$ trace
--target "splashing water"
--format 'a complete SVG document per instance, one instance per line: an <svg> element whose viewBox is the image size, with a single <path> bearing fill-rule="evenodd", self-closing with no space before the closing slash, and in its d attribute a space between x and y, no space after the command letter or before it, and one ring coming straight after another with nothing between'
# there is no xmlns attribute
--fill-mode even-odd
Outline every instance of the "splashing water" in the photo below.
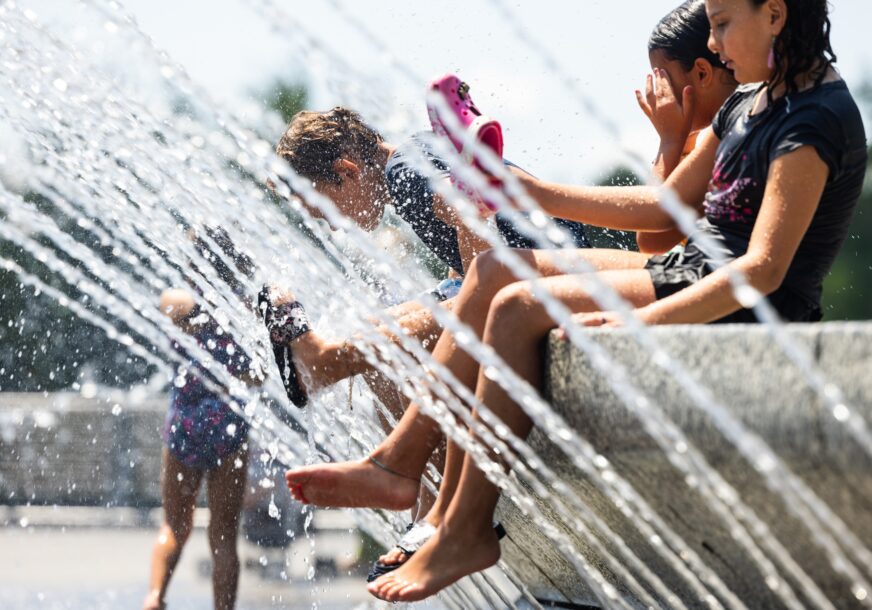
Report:
<svg viewBox="0 0 872 610"><path fill-rule="evenodd" d="M314 206L384 273L388 291L401 298L421 292L421 277L397 268L372 239L340 215L332 204L272 156L271 147L241 121L207 98L165 54L153 50L155 78L195 101L203 116L170 116L138 100L135 88L115 81L44 25L36 15L11 2L0 5L0 27L8 53L0 69L5 89L1 117L13 125L33 161L22 190L0 190L0 238L16 247L26 261L3 257L4 268L102 331L170 381L174 365L185 365L172 344L176 342L207 363L212 358L157 311L154 295L167 287L191 285L202 295L202 304L253 358L258 375L271 367L267 338L247 303L215 269L208 256L186 237L186 228L197 229L214 254L232 269L233 265L205 229L221 225L257 265L256 278L234 277L252 295L262 279L282 278L306 302L318 303L324 332L351 337L366 359L443 426L511 500L528 512L606 606L629 608L638 600L653 608L662 600L679 609L683 604L537 455L523 440L513 437L475 397L420 346L407 339L382 309L382 296L367 283L347 251L347 245L312 219L297 197ZM566 328L571 342L589 353L676 467L697 477L706 500L733 530L786 607L801 608L793 587L778 572L783 569L817 607L832 608L824 595L683 435L569 319L569 313L544 290L535 293ZM425 298L435 316L518 402L615 504L633 507L639 529L650 538L665 542L656 549L710 607L744 608L743 603L592 447L449 312ZM247 418L269 461L290 465L365 456L382 434L375 417L343 412L341 399L328 391L319 396L303 416L286 409L282 386L269 373L262 388L249 388L215 365L213 390L226 398L246 397L237 410ZM754 461L773 488L784 496L837 566L854 581L855 598L867 604L869 552L814 494L786 469L766 445L739 424L633 323L629 324L641 342L670 374L679 378L739 450ZM865 423L785 337L760 301L761 315L816 388L826 393L836 419L845 422L859 440L868 440ZM549 500L565 524L582 533L634 596L627 600L567 537L536 514L534 497ZM567 243L507 177L508 194L532 215L512 218L519 228L544 244ZM446 604L468 608L480 595L495 605L508 602L485 574L465 581L445 594ZM523 279L536 279L453 192L444 191L470 226L493 243L497 252ZM390 95L371 95L353 86L355 75L346 65L332 81L352 105L385 110ZM85 2L106 20L106 32L142 40L140 31L115 3ZM359 522L386 543L399 526L376 513L358 510ZM267 176L284 176L297 194L280 187L290 204L273 205L262 186ZM302 53L319 52L336 66L344 63L318 40L298 37ZM385 340L369 323L373 318L396 332L400 346ZM593 295L610 309L628 310L603 288ZM496 447L518 477L508 476L490 456L489 447ZM462 176L474 185L482 182L472 167ZM418 76L395 60L407 80ZM614 555L598 542L600 535L609 540ZM304 528L308 534L314 513L308 511ZM279 518L273 495L269 516ZM35 193L45 203L40 206L27 199ZM306 578L313 580L316 566L310 564ZM458 416L476 435L457 425ZM257 3L277 12L270 1ZM319 241L303 237L302 227ZM76 234L64 221L75 220ZM483 420L471 419L470 406Z"/></svg>

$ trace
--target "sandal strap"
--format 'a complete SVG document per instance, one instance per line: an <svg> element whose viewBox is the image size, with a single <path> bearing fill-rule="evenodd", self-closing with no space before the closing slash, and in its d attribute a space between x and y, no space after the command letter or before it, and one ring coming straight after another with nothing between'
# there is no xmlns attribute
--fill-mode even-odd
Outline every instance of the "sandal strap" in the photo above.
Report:
<svg viewBox="0 0 872 610"><path fill-rule="evenodd" d="M424 545L436 533L437 528L425 520L418 522L399 540L395 546L408 556L412 555Z"/></svg>
<svg viewBox="0 0 872 610"><path fill-rule="evenodd" d="M289 303L284 303L273 308L273 320L267 323L267 327L270 333L271 343L278 345L285 345L311 331L311 324L308 316L302 304L296 301Z"/></svg>
<svg viewBox="0 0 872 610"><path fill-rule="evenodd" d="M420 477L414 477L400 473L387 466L375 458L369 455L368 459L372 464L384 471L395 476L417 482L420 482Z"/></svg>

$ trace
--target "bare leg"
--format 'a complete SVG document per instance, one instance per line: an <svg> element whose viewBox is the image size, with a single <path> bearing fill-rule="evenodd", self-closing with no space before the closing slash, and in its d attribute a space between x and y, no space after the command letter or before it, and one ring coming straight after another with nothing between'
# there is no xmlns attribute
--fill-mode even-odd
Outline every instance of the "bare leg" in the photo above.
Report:
<svg viewBox="0 0 872 610"><path fill-rule="evenodd" d="M238 529L244 496L247 467L248 450L243 448L225 459L219 467L209 472L207 481L208 499L210 514L208 537L213 559L213 593L215 610L232 610L235 606L240 568L237 550Z"/></svg>
<svg viewBox="0 0 872 610"><path fill-rule="evenodd" d="M401 510L414 504L417 488L413 480L419 478L431 454L441 440L441 431L434 421L420 413L418 405L412 403L396 428L372 454L375 459L406 478L396 476L367 461L312 466L289 471L286 475L288 485L297 500L323 506L340 507L368 507ZM483 331L491 301L499 290L514 280L514 275L489 252L475 260L454 305L456 314L480 336ZM478 363L457 346L451 333L443 333L434 350L433 357L450 368L461 383L473 389L478 375ZM641 269L646 258L636 253L605 250L578 250L575 254L583 257L598 268ZM439 497L427 518L439 521L447 508L462 468L462 457L453 459L449 451ZM517 254L526 259L544 275L554 275L560 272L554 263L555 252L520 250Z"/></svg>
<svg viewBox="0 0 872 610"><path fill-rule="evenodd" d="M443 487L456 489L436 535L401 567L371 584L368 590L378 597L391 601L412 602L426 598L465 576L493 565L499 558L499 544L491 525L499 491L455 443L449 443L449 463L463 456L459 480L443 482ZM532 295L527 283L518 283L502 290L494 299L488 316L484 340L500 354L508 366L535 387L541 387L542 364L539 347L549 331L556 326L540 303ZM533 424L523 411L499 385L479 373L475 395L518 436L524 438ZM649 275L645 270L604 271L599 275L637 308L656 299ZM575 312L599 310L598 306L579 285L577 277L563 276L542 280L551 293ZM457 476L446 466L446 475Z"/></svg>
<svg viewBox="0 0 872 610"><path fill-rule="evenodd" d="M149 592L143 605L144 610L160 610L163 606L165 596L171 578L193 526L193 519L196 497L203 475L202 471L185 467L165 447L163 454L162 500L164 511L164 522L160 529L158 538L152 553Z"/></svg>

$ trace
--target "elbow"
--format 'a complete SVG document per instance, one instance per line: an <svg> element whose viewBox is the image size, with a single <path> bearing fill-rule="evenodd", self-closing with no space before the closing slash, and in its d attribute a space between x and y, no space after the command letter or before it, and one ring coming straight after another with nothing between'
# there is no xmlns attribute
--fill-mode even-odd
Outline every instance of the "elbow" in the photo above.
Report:
<svg viewBox="0 0 872 610"><path fill-rule="evenodd" d="M746 277L752 286L765 296L767 296L771 294L781 287L786 277L789 266L778 261L774 261L771 259L752 259L749 266L746 270Z"/></svg>

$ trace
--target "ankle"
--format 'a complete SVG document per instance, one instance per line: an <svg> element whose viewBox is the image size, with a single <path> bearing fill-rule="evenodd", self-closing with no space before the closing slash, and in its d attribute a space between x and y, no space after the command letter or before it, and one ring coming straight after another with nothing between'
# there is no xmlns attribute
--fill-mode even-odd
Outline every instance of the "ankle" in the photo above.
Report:
<svg viewBox="0 0 872 610"><path fill-rule="evenodd" d="M399 451L395 448L389 447L378 447L364 460L371 465L386 471L395 473L400 478L415 481L420 485L420 481L427 463L426 458L422 463L420 455Z"/></svg>

